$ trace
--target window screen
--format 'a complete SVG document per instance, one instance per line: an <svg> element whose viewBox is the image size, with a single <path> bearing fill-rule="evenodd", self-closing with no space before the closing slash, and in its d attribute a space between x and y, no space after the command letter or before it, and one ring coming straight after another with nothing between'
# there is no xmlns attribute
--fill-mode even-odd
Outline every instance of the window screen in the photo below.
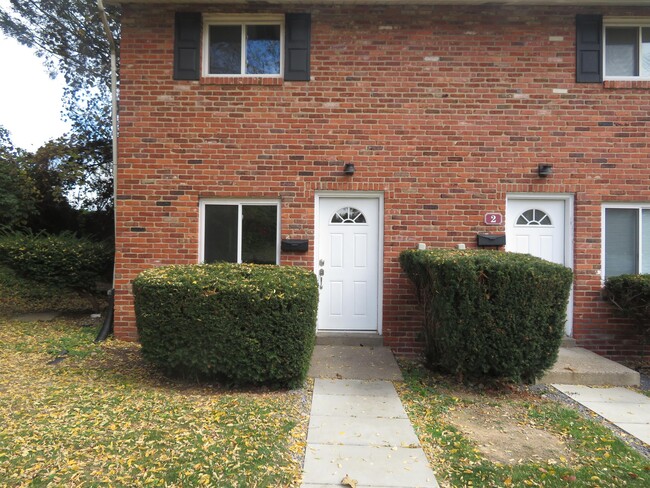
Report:
<svg viewBox="0 0 650 488"><path fill-rule="evenodd" d="M238 205L206 205L205 209L204 254L204 261L209 263L218 261L237 262L238 209Z"/></svg>
<svg viewBox="0 0 650 488"><path fill-rule="evenodd" d="M277 212L276 206L252 205L242 205L243 218L242 225L242 262L262 264L276 264L277 238L277 220L276 216Z"/></svg>
<svg viewBox="0 0 650 488"><path fill-rule="evenodd" d="M242 49L241 36L242 25L221 25L210 27L209 58L209 74L241 74L241 53Z"/></svg>
<svg viewBox="0 0 650 488"><path fill-rule="evenodd" d="M633 274L637 272L638 222L638 209L629 209L607 208L605 211L605 276L608 277L624 274Z"/></svg>

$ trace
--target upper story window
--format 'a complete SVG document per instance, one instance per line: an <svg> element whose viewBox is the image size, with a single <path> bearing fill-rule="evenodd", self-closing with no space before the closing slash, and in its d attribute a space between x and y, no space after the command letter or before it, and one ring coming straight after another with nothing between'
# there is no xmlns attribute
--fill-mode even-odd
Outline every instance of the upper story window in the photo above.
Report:
<svg viewBox="0 0 650 488"><path fill-rule="evenodd" d="M604 26L604 78L616 80L650 80L650 19L625 19L605 18L603 22Z"/></svg>
<svg viewBox="0 0 650 488"><path fill-rule="evenodd" d="M202 14L198 12L176 12L174 19L174 47L173 80L201 80L201 77L212 78L209 83L233 83L232 77L235 83L258 83L260 78L263 83L275 84L286 81L310 81L311 13L287 13L283 15L238 15Z"/></svg>
<svg viewBox="0 0 650 488"><path fill-rule="evenodd" d="M284 16L235 16L221 15L217 16L205 15L204 20L204 41L203 45L204 61L204 76L280 76L283 71L284 29Z"/></svg>

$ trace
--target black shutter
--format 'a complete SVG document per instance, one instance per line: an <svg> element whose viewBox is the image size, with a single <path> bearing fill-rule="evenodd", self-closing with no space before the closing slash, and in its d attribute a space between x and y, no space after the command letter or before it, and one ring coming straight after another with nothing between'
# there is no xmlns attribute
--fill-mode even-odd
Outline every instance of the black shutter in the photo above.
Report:
<svg viewBox="0 0 650 488"><path fill-rule="evenodd" d="M286 14L285 21L285 60L284 79L290 81L310 81L310 48L311 14L305 13L295 14Z"/></svg>
<svg viewBox="0 0 650 488"><path fill-rule="evenodd" d="M200 76L201 19L201 14L194 12L177 12L175 16L174 62L174 79L183 80L198 80Z"/></svg>
<svg viewBox="0 0 650 488"><path fill-rule="evenodd" d="M602 15L576 15L576 82L583 83L594 83L603 81L602 51L603 47L602 36Z"/></svg>

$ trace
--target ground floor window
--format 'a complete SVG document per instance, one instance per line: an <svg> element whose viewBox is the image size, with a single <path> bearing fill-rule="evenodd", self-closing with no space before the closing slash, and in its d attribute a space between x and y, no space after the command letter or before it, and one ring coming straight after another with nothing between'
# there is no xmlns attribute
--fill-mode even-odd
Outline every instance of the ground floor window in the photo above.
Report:
<svg viewBox="0 0 650 488"><path fill-rule="evenodd" d="M650 273L650 204L646 205L604 206L604 260L605 278L626 274Z"/></svg>
<svg viewBox="0 0 650 488"><path fill-rule="evenodd" d="M201 202L201 260L208 263L222 261L240 263L279 264L279 203L274 201L219 201L209 200Z"/></svg>

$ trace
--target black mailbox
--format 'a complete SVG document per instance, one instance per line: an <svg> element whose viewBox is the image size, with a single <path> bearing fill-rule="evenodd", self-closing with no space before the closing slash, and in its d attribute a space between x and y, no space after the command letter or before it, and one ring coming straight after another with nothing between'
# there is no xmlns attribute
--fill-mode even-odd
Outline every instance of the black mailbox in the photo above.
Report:
<svg viewBox="0 0 650 488"><path fill-rule="evenodd" d="M479 233L477 236L477 245L480 247L494 247L505 246L506 242L505 234L498 234Z"/></svg>
<svg viewBox="0 0 650 488"><path fill-rule="evenodd" d="M308 239L283 239L281 242L281 250L287 252L304 252L308 251Z"/></svg>

